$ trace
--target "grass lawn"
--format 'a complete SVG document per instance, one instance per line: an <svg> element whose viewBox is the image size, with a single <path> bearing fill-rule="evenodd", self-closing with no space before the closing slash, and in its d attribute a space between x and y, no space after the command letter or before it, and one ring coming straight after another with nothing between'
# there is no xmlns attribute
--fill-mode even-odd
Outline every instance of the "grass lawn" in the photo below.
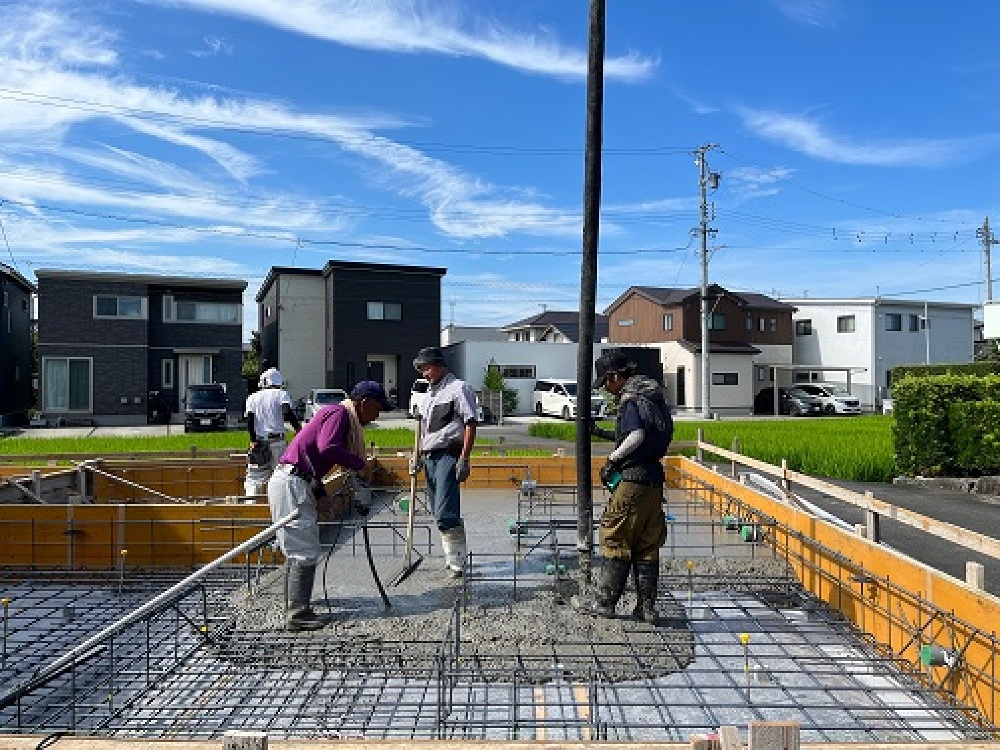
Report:
<svg viewBox="0 0 1000 750"><path fill-rule="evenodd" d="M675 423L675 441L696 441L698 429L702 429L706 441L727 449L732 447L734 437L739 439L739 453L776 465L786 458L790 469L819 477L856 481L889 482L896 476L896 469L892 433L893 416L870 415L857 417L833 417L769 420L679 421ZM571 423L540 423L531 426L530 435L574 440L575 425Z"/></svg>
<svg viewBox="0 0 1000 750"><path fill-rule="evenodd" d="M819 477L859 481L889 482L896 474L890 416L873 416L782 420L679 421L675 425L675 441L694 441L699 428L703 429L706 440L724 448L731 448L734 436L739 439L741 453L779 466L784 457L791 469ZM101 455L149 452L188 452L194 445L198 450L242 452L248 448L248 435L241 430L221 433L194 433L155 437L26 438L20 437L0 437L0 455L30 455L63 453ZM366 431L366 440L381 450L412 450L413 434L412 428L373 428ZM575 441L574 423L546 423L533 424L528 433L533 436ZM508 455L549 455L549 450L507 450ZM477 445L487 447L492 441L479 439Z"/></svg>

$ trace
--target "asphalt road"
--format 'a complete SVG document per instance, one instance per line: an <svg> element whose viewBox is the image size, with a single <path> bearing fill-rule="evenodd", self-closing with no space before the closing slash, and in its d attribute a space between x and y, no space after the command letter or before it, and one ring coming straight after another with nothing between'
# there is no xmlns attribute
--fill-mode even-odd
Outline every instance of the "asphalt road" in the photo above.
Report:
<svg viewBox="0 0 1000 750"><path fill-rule="evenodd" d="M1000 539L1000 498L963 492L885 484L849 482L826 480L859 493L871 491L877 499L914 512L995 538ZM882 517L880 525L882 542L926 564L963 581L966 576L966 561L982 563L985 569L985 589L992 594L1000 596L1000 560L974 552L907 525ZM794 493L852 524L864 524L865 511L843 501L823 496L813 491L793 486Z"/></svg>

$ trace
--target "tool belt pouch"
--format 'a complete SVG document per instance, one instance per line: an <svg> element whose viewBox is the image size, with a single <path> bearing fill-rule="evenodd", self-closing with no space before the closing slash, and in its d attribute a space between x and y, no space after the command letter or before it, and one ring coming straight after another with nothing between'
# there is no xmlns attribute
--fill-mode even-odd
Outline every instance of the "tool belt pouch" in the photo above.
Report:
<svg viewBox="0 0 1000 750"><path fill-rule="evenodd" d="M261 441L254 444L247 452L247 464L255 466L259 468L269 468L271 461L271 453L269 445L265 442Z"/></svg>

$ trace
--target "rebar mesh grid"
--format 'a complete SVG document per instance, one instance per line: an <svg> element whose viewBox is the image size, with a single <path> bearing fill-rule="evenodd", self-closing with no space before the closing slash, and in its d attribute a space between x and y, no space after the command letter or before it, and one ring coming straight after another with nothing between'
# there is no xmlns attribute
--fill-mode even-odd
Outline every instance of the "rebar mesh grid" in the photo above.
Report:
<svg viewBox="0 0 1000 750"><path fill-rule="evenodd" d="M561 512L525 513L540 522L530 534L555 536L532 549L514 544L514 552L472 555L467 578L441 606L440 629L418 635L402 630L398 640L372 638L365 624L386 618L374 596L358 601L352 589L330 591L333 598L348 608L335 625L312 635L242 626L241 617L248 604L273 595L279 579L274 575L254 587L254 598L228 597L225 583L209 600L225 605L201 631L201 619L176 607L162 614L153 630L137 630L0 714L4 726L32 732L60 729L122 737L216 737L229 730L264 731L277 738L617 740L621 741L686 741L692 733L756 721L799 721L805 741L938 741L992 738L994 732L973 709L947 703L933 687L908 675L906 666L851 627L839 613L803 590L756 534L746 535L706 512L697 495L671 492L667 506L677 558L664 561L660 596L662 620L655 628L622 616L613 621L588 620L588 626L607 631L580 639L560 629L560 622L581 619L564 602L572 587L573 553L559 540L576 533L562 530L566 518ZM516 614L519 601L538 604L530 625L547 639L483 641L480 629ZM356 567L352 525L340 530L339 564ZM246 589L243 569L232 572L227 591ZM390 590L402 618L408 594ZM495 534L509 548L513 534L505 527ZM42 655L36 643L34 663L46 661L61 650ZM382 558L394 529L383 528ZM768 533L766 519L756 519L757 527ZM49 616L63 611L49 604Z"/></svg>

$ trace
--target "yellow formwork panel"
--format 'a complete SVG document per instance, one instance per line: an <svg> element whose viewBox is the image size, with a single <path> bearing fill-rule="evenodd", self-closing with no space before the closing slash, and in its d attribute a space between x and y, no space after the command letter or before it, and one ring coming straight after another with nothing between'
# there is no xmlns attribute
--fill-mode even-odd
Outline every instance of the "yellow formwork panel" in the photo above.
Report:
<svg viewBox="0 0 1000 750"><path fill-rule="evenodd" d="M101 470L130 482L179 500L187 501L201 499L242 495L245 472L245 465L239 462L174 462L169 463L119 464L102 465ZM150 493L100 474L94 474L95 501L101 503L149 502Z"/></svg>
<svg viewBox="0 0 1000 750"><path fill-rule="evenodd" d="M558 456L541 456L479 457L473 456L471 462L472 472L465 486L472 489L519 488L522 481L529 478L543 485L566 485L571 486L576 484L576 465L574 457ZM407 485L410 480L407 471L407 458L394 457L379 457L378 464L382 470L377 477L377 484ZM599 469L605 459L592 459L591 474L592 487L599 484ZM417 480L422 487L423 481L422 474Z"/></svg>
<svg viewBox="0 0 1000 750"><path fill-rule="evenodd" d="M680 486L705 497L721 513L736 513L745 521L759 523L768 531L764 541L785 557L806 589L838 611L874 640L885 654L926 683L936 686L962 704L973 706L995 724L998 718L997 657L994 647L996 623L1000 622L1000 599L902 555L758 493L733 480L685 458L673 458L669 478ZM920 657L922 647L935 645L958 657L953 665L923 666Z"/></svg>
<svg viewBox="0 0 1000 750"><path fill-rule="evenodd" d="M6 505L0 528L9 541L0 546L0 566L75 569L95 568L104 569L121 566L150 567L154 566L187 567L206 564L260 532L271 523L267 505L185 505L118 504L114 505Z"/></svg>

